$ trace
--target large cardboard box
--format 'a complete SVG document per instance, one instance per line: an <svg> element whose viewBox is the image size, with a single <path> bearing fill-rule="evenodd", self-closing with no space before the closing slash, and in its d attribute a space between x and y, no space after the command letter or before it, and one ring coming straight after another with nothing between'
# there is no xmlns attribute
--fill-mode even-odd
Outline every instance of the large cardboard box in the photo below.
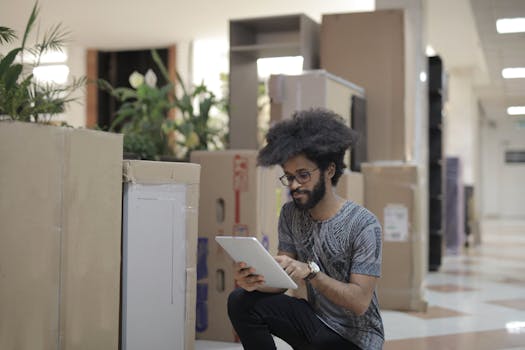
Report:
<svg viewBox="0 0 525 350"><path fill-rule="evenodd" d="M122 350L140 350L149 348L161 350L183 349L194 350L195 328L196 281L197 224L200 166L195 164L168 162L138 161L123 161L124 187L123 220L122 319Z"/></svg>
<svg viewBox="0 0 525 350"><path fill-rule="evenodd" d="M71 349L118 349L119 320L121 220L122 136L117 134L16 122L1 121L0 129L0 349L42 350Z"/></svg>
<svg viewBox="0 0 525 350"><path fill-rule="evenodd" d="M289 75L279 74L270 76L269 83L270 110L271 116L270 122L273 124L284 119L290 119L295 111L313 108L324 108L335 112L345 120L347 125L355 130L358 136L357 142L352 149L345 157L345 161L352 170L360 171L360 163L366 161L367 157L366 141L367 137L366 122L366 107L365 92L363 88L347 80L323 70L312 70L296 75Z"/></svg>
<svg viewBox="0 0 525 350"><path fill-rule="evenodd" d="M197 320L196 330L198 339L226 341L235 341L236 337L227 314L227 299L229 294L235 287L233 276L233 261L229 256L216 242L214 236L221 235L256 236L273 256L277 253L278 237L277 233L278 217L286 188L279 183L278 177L282 172L279 167L268 168L256 167L257 151L241 150L212 152L200 151L191 153L191 161L201 165L201 180L199 214L199 231L197 277Z"/></svg>
<svg viewBox="0 0 525 350"><path fill-rule="evenodd" d="M364 205L364 177L362 173L356 172L352 172L347 170L341 176L335 189L336 194L343 198L350 200L360 205Z"/></svg>
<svg viewBox="0 0 525 350"><path fill-rule="evenodd" d="M425 229L421 216L419 201L419 192L421 188L419 181L418 169L415 165L401 164L377 165L364 163L363 168L365 187L365 206L377 216L381 223L383 231L382 270L377 289L380 307L384 309L397 310L424 311L427 305L424 296L423 282L428 267L427 254L428 248Z"/></svg>
<svg viewBox="0 0 525 350"><path fill-rule="evenodd" d="M408 160L413 136L406 124L405 101L405 27L403 10L383 10L381 11L323 15L321 29L321 68L349 81L354 82L365 89L367 102L367 141L368 161L395 160Z"/></svg>
<svg viewBox="0 0 525 350"><path fill-rule="evenodd" d="M276 122L280 120L290 118L295 111L300 110L317 107L321 107L329 109L337 113L347 121L349 126L351 126L350 117L352 96L364 97L364 89L353 83L330 73L324 70L315 70L296 75L287 75L281 74L275 75L271 75L269 81L269 96L271 100L271 122Z"/></svg>

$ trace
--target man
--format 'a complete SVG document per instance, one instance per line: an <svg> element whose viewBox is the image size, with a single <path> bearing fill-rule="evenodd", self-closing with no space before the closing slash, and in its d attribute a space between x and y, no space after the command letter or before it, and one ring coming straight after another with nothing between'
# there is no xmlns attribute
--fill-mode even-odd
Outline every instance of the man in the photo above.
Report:
<svg viewBox="0 0 525 350"><path fill-rule="evenodd" d="M380 275L381 255L381 228L376 217L366 209L351 201L343 200L332 191L343 172L345 151L354 143L354 132L344 124L341 118L332 112L320 109L296 112L292 119L280 122L272 127L266 136L267 144L258 155L259 165L268 166L280 164L285 174L279 180L289 188L293 200L283 206L279 220L279 237L278 254L275 258L283 268L296 282L306 283L308 300L288 296L281 290L264 286L264 277L242 262L236 263L235 278L239 288L231 293L228 302L228 310L231 321L245 349L276 349L272 335L279 337L296 349L321 349L325 350L344 349L381 349L384 341L384 332L375 291L376 281Z"/></svg>

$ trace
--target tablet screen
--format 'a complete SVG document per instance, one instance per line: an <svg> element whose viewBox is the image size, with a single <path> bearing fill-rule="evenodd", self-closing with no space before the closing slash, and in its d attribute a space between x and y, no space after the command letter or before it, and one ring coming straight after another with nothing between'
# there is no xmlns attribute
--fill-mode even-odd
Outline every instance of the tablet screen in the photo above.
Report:
<svg viewBox="0 0 525 350"><path fill-rule="evenodd" d="M256 274L263 275L265 279L265 286L279 288L296 289L297 285L278 263L255 237L220 236L216 236L215 239L228 253L236 262L244 262L255 269Z"/></svg>

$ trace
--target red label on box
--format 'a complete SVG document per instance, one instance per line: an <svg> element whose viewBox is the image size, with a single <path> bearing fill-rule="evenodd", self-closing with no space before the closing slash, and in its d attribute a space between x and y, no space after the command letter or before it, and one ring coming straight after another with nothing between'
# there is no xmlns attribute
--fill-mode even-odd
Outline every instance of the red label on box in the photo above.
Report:
<svg viewBox="0 0 525 350"><path fill-rule="evenodd" d="M234 206L235 216L235 222L236 224L240 223L240 192L244 192L248 191L248 159L244 158L239 155L235 155L233 161L233 187L235 194L235 202Z"/></svg>
<svg viewBox="0 0 525 350"><path fill-rule="evenodd" d="M233 162L233 187L234 191L239 191L244 192L248 191L248 159L244 158L239 155L235 155Z"/></svg>

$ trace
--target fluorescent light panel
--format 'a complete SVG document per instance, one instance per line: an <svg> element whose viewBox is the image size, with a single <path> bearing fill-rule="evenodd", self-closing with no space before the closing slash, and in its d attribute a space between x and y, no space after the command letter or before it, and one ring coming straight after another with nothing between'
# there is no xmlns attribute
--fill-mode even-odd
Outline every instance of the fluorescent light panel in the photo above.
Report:
<svg viewBox="0 0 525 350"><path fill-rule="evenodd" d="M525 67L514 67L510 68L504 68L502 71L502 77L506 79L521 78L525 78Z"/></svg>
<svg viewBox="0 0 525 350"><path fill-rule="evenodd" d="M510 115L525 115L525 106L511 106L507 108L507 114Z"/></svg>
<svg viewBox="0 0 525 350"><path fill-rule="evenodd" d="M525 18L521 17L516 17L518 18L507 18L497 19L496 24L497 32L501 34L508 33L514 33L525 32Z"/></svg>

